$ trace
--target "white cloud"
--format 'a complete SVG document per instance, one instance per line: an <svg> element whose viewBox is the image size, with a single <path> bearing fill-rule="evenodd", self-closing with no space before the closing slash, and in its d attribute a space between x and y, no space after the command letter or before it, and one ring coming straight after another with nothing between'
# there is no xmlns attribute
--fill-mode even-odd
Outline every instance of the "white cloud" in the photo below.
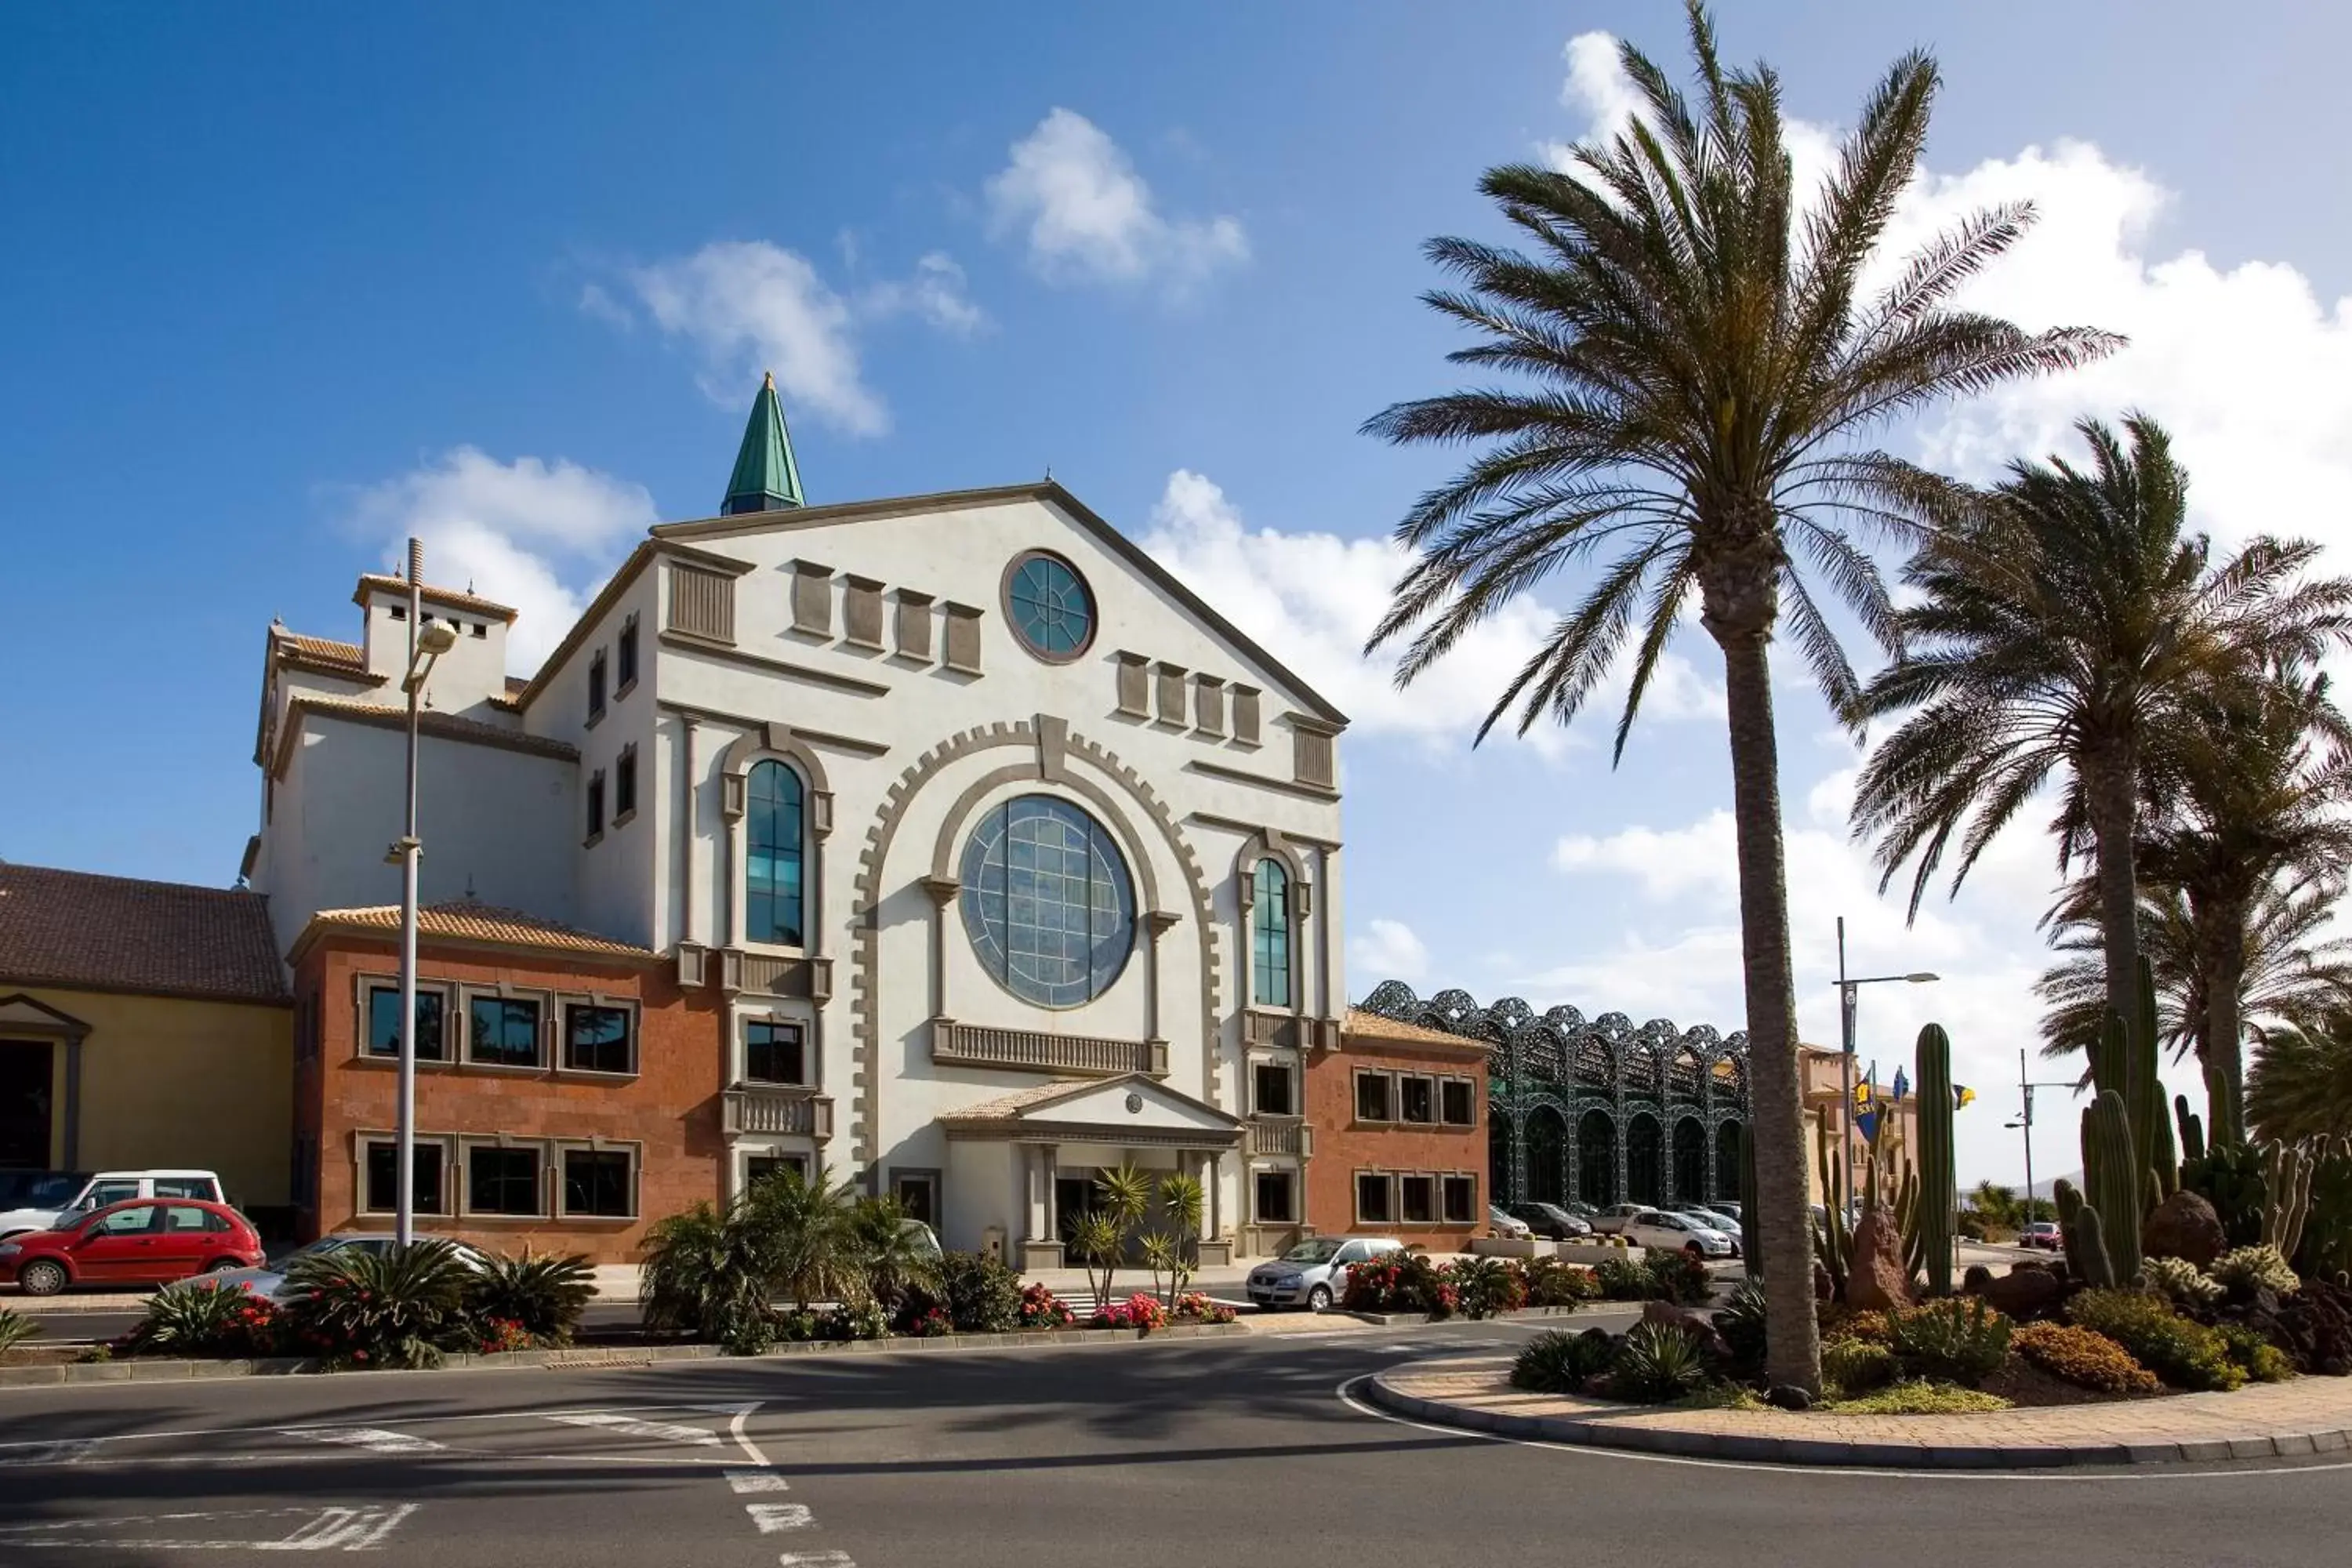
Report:
<svg viewBox="0 0 2352 1568"><path fill-rule="evenodd" d="M859 315L879 320L908 313L934 327L959 335L969 335L987 325L987 316L966 293L966 276L961 267L945 253L934 251L920 257L910 279L878 282L860 291L855 300Z"/></svg>
<svg viewBox="0 0 2352 1568"><path fill-rule="evenodd" d="M509 669L530 674L570 627L627 544L659 519L652 497L643 487L571 462L524 457L504 464L472 447L460 447L407 474L357 490L344 510L345 526L383 545L387 567L404 564L404 539L414 535L425 544L425 581L437 585L464 587L519 610L509 641Z"/></svg>
<svg viewBox="0 0 2352 1568"><path fill-rule="evenodd" d="M986 192L993 232L1024 231L1031 264L1050 280L1139 283L1157 279L1178 292L1219 269L1247 259L1248 243L1240 221L1231 216L1171 220L1156 210L1151 192L1119 145L1085 117L1057 106L1010 151L1009 163L989 182Z"/></svg>
<svg viewBox="0 0 2352 1568"><path fill-rule="evenodd" d="M1562 50L1570 69L1559 94L1563 106L1580 111L1589 122L1583 139L1593 142L1611 141L1631 122L1642 100L1619 65L1619 41L1608 32L1593 31L1571 37ZM1572 147L1563 142L1549 142L1542 145L1552 166L1565 170L1572 162Z"/></svg>
<svg viewBox="0 0 2352 1568"><path fill-rule="evenodd" d="M1400 921L1375 917L1368 921L1363 933L1349 939L1347 959L1353 974L1350 989L1359 994L1367 994L1375 984L1391 979L1414 983L1427 975L1429 955L1426 946L1409 926Z"/></svg>
<svg viewBox="0 0 2352 1568"><path fill-rule="evenodd" d="M1394 687L1397 644L1368 658L1361 652L1410 557L1391 541L1249 528L1218 486L1199 473L1180 468L1170 476L1142 546L1350 717L1357 732L1393 732L1454 741L1474 728L1556 623L1556 613L1525 595L1465 637L1452 653L1404 691ZM1722 698L1679 654L1664 656L1643 705L1643 721L1719 716ZM1617 716L1611 692L1596 693L1590 717L1605 730ZM1557 750L1570 737L1547 721L1529 733L1538 747Z"/></svg>

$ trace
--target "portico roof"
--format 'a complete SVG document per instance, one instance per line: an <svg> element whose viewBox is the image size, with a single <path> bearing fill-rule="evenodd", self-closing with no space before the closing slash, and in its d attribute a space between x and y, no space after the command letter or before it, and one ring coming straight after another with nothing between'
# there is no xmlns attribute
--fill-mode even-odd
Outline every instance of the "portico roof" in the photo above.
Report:
<svg viewBox="0 0 2352 1568"><path fill-rule="evenodd" d="M941 1114L937 1119L949 1139L1101 1143L1224 1149L1239 1143L1243 1123L1239 1119L1140 1073L1109 1079L1055 1079Z"/></svg>

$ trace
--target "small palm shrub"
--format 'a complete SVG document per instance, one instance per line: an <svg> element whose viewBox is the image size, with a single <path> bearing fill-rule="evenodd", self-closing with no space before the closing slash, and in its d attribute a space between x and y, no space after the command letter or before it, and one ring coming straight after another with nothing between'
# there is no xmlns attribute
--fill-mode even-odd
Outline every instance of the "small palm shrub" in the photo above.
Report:
<svg viewBox="0 0 2352 1568"><path fill-rule="evenodd" d="M1850 1339L1830 1342L1822 1350L1822 1374L1825 1382L1841 1394L1852 1397L1894 1384L1901 1369L1893 1351L1884 1344L1860 1340Z"/></svg>
<svg viewBox="0 0 2352 1568"><path fill-rule="evenodd" d="M2141 1271L2149 1288L2159 1291L2179 1307L2191 1310L2211 1306L2227 1293L2228 1288L2183 1258L2144 1258Z"/></svg>
<svg viewBox="0 0 2352 1568"><path fill-rule="evenodd" d="M2268 1383L2284 1381L2294 1374L2291 1359L2258 1331L2241 1323L2226 1322L2217 1326L2230 1361L2252 1381Z"/></svg>
<svg viewBox="0 0 2352 1568"><path fill-rule="evenodd" d="M1931 1381L1971 1384L1999 1370L2008 1354L2012 1328L2011 1321L1979 1299L1953 1297L1893 1314L1889 1321L1889 1347L1905 1367Z"/></svg>
<svg viewBox="0 0 2352 1568"><path fill-rule="evenodd" d="M732 1346L760 1334L754 1325L768 1317L768 1297L760 1234L746 1221L743 1204L723 1213L706 1201L656 1222L647 1231L641 1277L642 1312L648 1328L684 1330L701 1341Z"/></svg>
<svg viewBox="0 0 2352 1568"><path fill-rule="evenodd" d="M2112 1339L2169 1386L2192 1391L2226 1390L2241 1386L2245 1373L2229 1358L2227 1342L2215 1330L2182 1318L2158 1295L2129 1289L2084 1289L2067 1300L2066 1312L2071 1322Z"/></svg>
<svg viewBox="0 0 2352 1568"><path fill-rule="evenodd" d="M1729 1350L1734 1366L1742 1369L1761 1368L1765 1352L1766 1302L1759 1282L1743 1279L1731 1293L1724 1306L1713 1314L1712 1324Z"/></svg>
<svg viewBox="0 0 2352 1568"><path fill-rule="evenodd" d="M527 1251L517 1257L493 1256L467 1285L467 1310L478 1322L487 1324L494 1321L516 1325L532 1344L568 1344L594 1291L593 1268L582 1255L551 1256Z"/></svg>
<svg viewBox="0 0 2352 1568"><path fill-rule="evenodd" d="M1679 1329L1655 1323L1638 1323L1620 1341L1607 1376L1612 1391L1620 1398L1640 1403L1663 1403L1685 1397L1707 1379L1704 1352L1696 1338Z"/></svg>
<svg viewBox="0 0 2352 1568"><path fill-rule="evenodd" d="M1503 1311L1517 1310L1527 1302L1528 1293L1524 1277L1512 1263L1495 1258L1472 1257L1461 1259L1441 1273L1454 1290L1456 1306L1464 1318L1484 1319Z"/></svg>
<svg viewBox="0 0 2352 1568"><path fill-rule="evenodd" d="M2226 1289L2238 1295L2251 1295L2256 1289L2267 1289L2279 1295L2292 1294L2300 1289L2300 1280L2275 1246L2264 1245L2235 1248L2216 1258L2210 1270L2211 1277Z"/></svg>
<svg viewBox="0 0 2352 1568"><path fill-rule="evenodd" d="M2094 1391L2120 1394L2154 1394L2161 1388L2159 1379L2138 1363L2122 1344L2102 1333L2083 1327L2052 1322L2035 1322L2020 1327L2011 1340L2012 1347L2025 1361L2065 1383Z"/></svg>
<svg viewBox="0 0 2352 1568"><path fill-rule="evenodd" d="M272 1354L278 1350L280 1330L276 1304L254 1297L241 1289L200 1279L173 1285L150 1296L143 1319L125 1336L119 1348L130 1353L160 1352L189 1356Z"/></svg>
<svg viewBox="0 0 2352 1568"><path fill-rule="evenodd" d="M441 1342L460 1329L470 1273L450 1244L436 1237L374 1253L353 1247L296 1259L287 1279L293 1297L288 1312L294 1332L320 1345L329 1361L363 1366L418 1367L439 1364Z"/></svg>
<svg viewBox="0 0 2352 1568"><path fill-rule="evenodd" d="M1596 1328L1577 1334L1557 1329L1536 1335L1516 1356L1509 1380L1513 1385L1530 1392L1554 1394L1580 1394L1588 1380L1606 1371L1617 1354L1617 1342L1607 1331Z"/></svg>
<svg viewBox="0 0 2352 1568"><path fill-rule="evenodd" d="M0 1354L5 1354L10 1350L38 1335L42 1330L37 1320L11 1309L0 1308Z"/></svg>
<svg viewBox="0 0 2352 1568"><path fill-rule="evenodd" d="M860 1198L851 1208L844 1241L854 1260L866 1296L895 1314L901 1311L918 1291L936 1294L942 1263L926 1232L909 1224L903 1204L894 1196Z"/></svg>

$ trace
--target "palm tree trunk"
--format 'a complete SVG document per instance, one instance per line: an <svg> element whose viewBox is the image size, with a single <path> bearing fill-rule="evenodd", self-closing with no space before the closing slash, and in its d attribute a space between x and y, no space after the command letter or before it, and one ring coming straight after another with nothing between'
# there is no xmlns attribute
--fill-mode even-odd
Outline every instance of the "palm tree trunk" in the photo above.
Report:
<svg viewBox="0 0 2352 1568"><path fill-rule="evenodd" d="M2207 994L2202 1042L2205 1065L2233 1090L2233 1102L2242 1104L2243 1077L2242 998L2245 961L2246 904L2241 900L2211 909L2208 930L2200 933L2206 945ZM2208 1122L2216 1141L2231 1133L2224 1107L2211 1102L2209 1079Z"/></svg>
<svg viewBox="0 0 2352 1568"><path fill-rule="evenodd" d="M2083 783L2095 842L2095 863L2109 1006L2128 1022L2135 1015L2139 954L2134 833L2137 785L2136 755L2128 745L2115 744L2084 757ZM2120 1091L2122 1085L2101 1085Z"/></svg>
<svg viewBox="0 0 2352 1568"><path fill-rule="evenodd" d="M1750 1200L1757 1205L1768 1327L1766 1367L1769 1384L1820 1390L1820 1363L1795 1016L1775 731L1765 627L1734 627L1717 622L1711 603L1707 626L1724 650L1734 793L1757 1188Z"/></svg>

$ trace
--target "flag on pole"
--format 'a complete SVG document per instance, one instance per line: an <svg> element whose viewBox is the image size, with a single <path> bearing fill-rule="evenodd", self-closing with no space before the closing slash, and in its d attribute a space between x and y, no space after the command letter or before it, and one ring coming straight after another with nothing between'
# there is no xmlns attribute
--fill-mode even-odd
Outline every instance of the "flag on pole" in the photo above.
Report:
<svg viewBox="0 0 2352 1568"><path fill-rule="evenodd" d="M1874 1109L1860 1111L1854 1118L1855 1125L1864 1138L1866 1142L1874 1142L1880 1121L1880 1112Z"/></svg>
<svg viewBox="0 0 2352 1568"><path fill-rule="evenodd" d="M1892 1098L1898 1106L1909 1093L1909 1082L1906 1070L1899 1064L1892 1085Z"/></svg>
<svg viewBox="0 0 2352 1568"><path fill-rule="evenodd" d="M1976 1095L1974 1090L1967 1086L1956 1084L1953 1087L1956 1102L1955 1110L1965 1108L1974 1101Z"/></svg>

